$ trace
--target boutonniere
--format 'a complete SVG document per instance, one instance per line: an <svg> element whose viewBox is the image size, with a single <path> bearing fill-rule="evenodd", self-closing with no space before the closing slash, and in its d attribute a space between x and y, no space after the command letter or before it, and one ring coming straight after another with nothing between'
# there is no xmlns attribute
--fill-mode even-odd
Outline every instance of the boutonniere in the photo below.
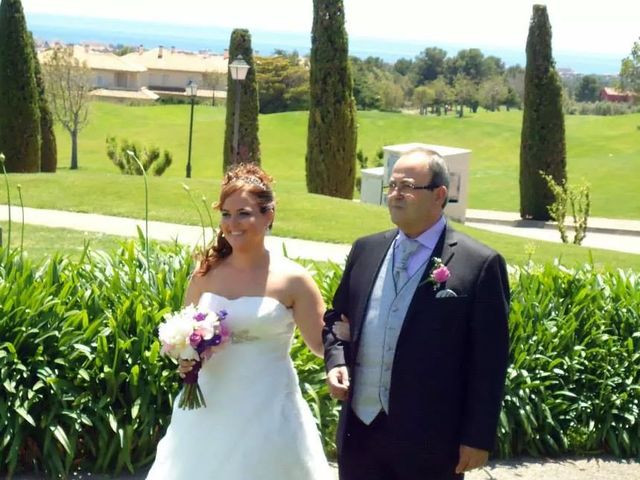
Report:
<svg viewBox="0 0 640 480"><path fill-rule="evenodd" d="M436 290L444 283L450 278L451 274L447 266L443 263L441 259L437 257L433 257L431 264L431 269L428 278L422 283L429 283L433 284L433 289Z"/></svg>

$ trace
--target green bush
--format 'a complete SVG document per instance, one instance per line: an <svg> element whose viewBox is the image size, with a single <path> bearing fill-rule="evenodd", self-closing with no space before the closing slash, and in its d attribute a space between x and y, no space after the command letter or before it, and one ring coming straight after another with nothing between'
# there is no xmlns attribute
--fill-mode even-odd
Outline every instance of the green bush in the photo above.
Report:
<svg viewBox="0 0 640 480"><path fill-rule="evenodd" d="M498 436L498 452L500 456L606 453L622 457L638 456L640 452L640 310L640 275L629 271L598 272L590 264L575 270L567 269L558 264L547 264L543 266L531 265L513 269L511 282L512 296L510 322L511 341L510 364Z"/></svg>
<svg viewBox="0 0 640 480"><path fill-rule="evenodd" d="M152 276L149 284L143 248L130 241L114 253L88 252L76 263L62 256L54 256L38 265L14 252L3 259L0 269L0 418L0 470L11 474L16 468L40 471L51 479L77 468L93 471L117 472L126 467L130 470L146 465L153 459L157 443L168 424L172 400L179 386L171 363L160 357L156 326L164 313L179 308L192 262L186 251L180 248L156 247L150 260Z"/></svg>
<svg viewBox="0 0 640 480"><path fill-rule="evenodd" d="M155 146L147 147L141 147L135 143L125 139L119 144L116 137L107 137L106 144L107 156L120 170L123 174L132 175L143 175L139 165L129 153L132 152L140 161L145 171L155 176L161 176L172 163L172 154L165 149L161 157L159 148Z"/></svg>
<svg viewBox="0 0 640 480"><path fill-rule="evenodd" d="M573 115L591 115L606 116L631 114L640 112L640 105L635 105L631 103L619 103L602 101L594 102L580 102L570 101L564 106L566 114Z"/></svg>
<svg viewBox="0 0 640 480"><path fill-rule="evenodd" d="M87 250L77 262L58 254L36 265L25 255L0 249L0 474L33 469L51 478L68 475L76 469L110 473L141 468L153 461L156 445L168 426L173 400L180 386L172 362L160 356L156 328L164 313L180 308L193 261L186 247L153 245L148 265L143 242L130 241L111 253ZM542 266L531 265L512 269L511 360L498 434L497 454L505 458L522 454L547 455L605 452L624 457L640 455L640 310L640 275L629 271L599 272L589 265L573 271L554 263ZM314 414L329 457L335 456L335 435L339 406L328 397L322 361L311 354L297 335L291 352L303 393ZM342 275L342 268L334 264L307 262L328 304Z"/></svg>

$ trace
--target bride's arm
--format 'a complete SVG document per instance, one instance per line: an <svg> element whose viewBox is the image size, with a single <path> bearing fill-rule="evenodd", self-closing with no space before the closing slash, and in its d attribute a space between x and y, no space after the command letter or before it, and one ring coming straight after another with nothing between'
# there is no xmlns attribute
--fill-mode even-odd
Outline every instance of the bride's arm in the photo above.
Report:
<svg viewBox="0 0 640 480"><path fill-rule="evenodd" d="M191 275L186 291L184 301L184 306L192 305L197 305L198 301L202 292L202 288L201 284L204 277L195 275L195 270Z"/></svg>
<svg viewBox="0 0 640 480"><path fill-rule="evenodd" d="M319 290L314 281L306 270L295 275L291 282L293 293L293 305L292 307L294 319L308 348L316 355L322 357L324 349L322 339L323 317L325 308L323 300Z"/></svg>

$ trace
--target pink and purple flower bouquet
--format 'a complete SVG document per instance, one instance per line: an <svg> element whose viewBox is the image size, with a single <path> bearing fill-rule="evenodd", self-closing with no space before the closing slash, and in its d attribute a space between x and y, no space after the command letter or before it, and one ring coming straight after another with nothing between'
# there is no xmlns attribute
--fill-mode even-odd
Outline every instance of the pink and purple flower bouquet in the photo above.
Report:
<svg viewBox="0 0 640 480"><path fill-rule="evenodd" d="M231 338L230 332L225 322L227 312L223 310L216 313L211 311L197 308L192 305L178 311L164 316L165 321L159 326L159 338L162 344L161 353L177 360L195 360L192 370L186 374L183 382L184 386L178 407L184 409L196 409L206 405L202 392L198 384L198 374L204 360L209 359L215 352L220 350Z"/></svg>

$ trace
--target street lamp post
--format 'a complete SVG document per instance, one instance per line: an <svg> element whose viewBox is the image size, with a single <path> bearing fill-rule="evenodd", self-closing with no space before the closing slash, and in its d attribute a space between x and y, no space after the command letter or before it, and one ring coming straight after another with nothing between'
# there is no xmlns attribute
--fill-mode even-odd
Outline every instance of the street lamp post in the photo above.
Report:
<svg viewBox="0 0 640 480"><path fill-rule="evenodd" d="M190 124L189 132L188 155L187 163L186 168L186 178L191 178L191 159L192 137L193 126L194 104L197 93L197 82L189 81L185 89L185 93L190 97L191 101Z"/></svg>
<svg viewBox="0 0 640 480"><path fill-rule="evenodd" d="M240 93L241 95L240 83L245 80L247 74L250 67L243 59L240 54L229 66L231 77L235 82L236 86L235 98L234 121L233 148L233 162L238 164L239 158L238 146L239 126L240 102Z"/></svg>

